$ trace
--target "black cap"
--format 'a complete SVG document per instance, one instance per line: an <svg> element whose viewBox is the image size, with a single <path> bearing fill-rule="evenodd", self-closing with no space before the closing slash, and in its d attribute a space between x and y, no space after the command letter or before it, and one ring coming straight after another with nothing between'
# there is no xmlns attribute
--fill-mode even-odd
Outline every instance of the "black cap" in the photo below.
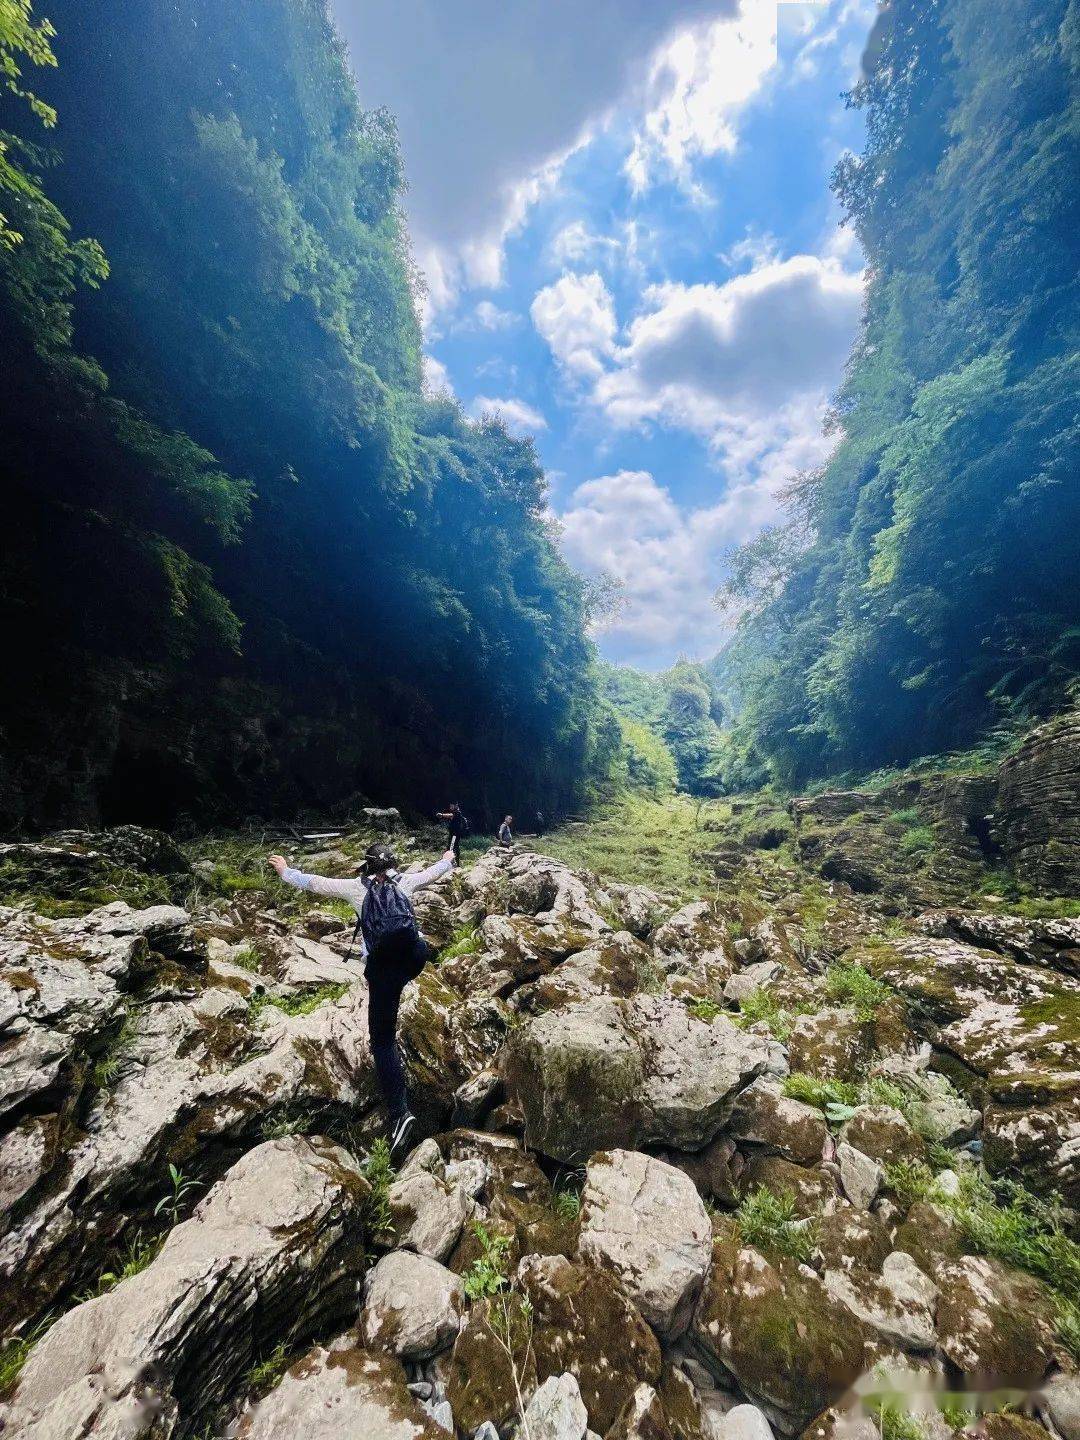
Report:
<svg viewBox="0 0 1080 1440"><path fill-rule="evenodd" d="M389 845L382 842L377 842L369 846L365 854L365 869L368 874L384 873L397 867L397 858Z"/></svg>

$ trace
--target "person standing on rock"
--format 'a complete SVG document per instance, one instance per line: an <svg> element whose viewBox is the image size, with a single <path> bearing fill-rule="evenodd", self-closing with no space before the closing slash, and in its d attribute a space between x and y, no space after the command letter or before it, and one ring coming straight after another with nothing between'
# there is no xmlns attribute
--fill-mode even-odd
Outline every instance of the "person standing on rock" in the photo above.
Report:
<svg viewBox="0 0 1080 1440"><path fill-rule="evenodd" d="M396 1036L399 1005L404 987L418 976L432 954L429 945L421 936L410 897L415 891L447 874L454 867L454 850L448 849L438 862L416 873L399 874L395 855L385 842L368 847L362 874L354 879L337 879L300 872L279 855L271 855L267 861L285 883L317 895L345 899L356 908L368 989L368 1022L371 1051L383 1100L389 1115L391 1155L402 1153L417 1122L408 1107L405 1077Z"/></svg>
<svg viewBox="0 0 1080 1440"><path fill-rule="evenodd" d="M508 814L504 818L498 832L498 839L501 846L507 849L512 848L514 841L512 830L513 816Z"/></svg>
<svg viewBox="0 0 1080 1440"><path fill-rule="evenodd" d="M455 859L460 863L461 845L461 840L468 835L470 827L468 821L457 802L453 802L447 812L437 812L436 818L448 822L448 850L453 853Z"/></svg>

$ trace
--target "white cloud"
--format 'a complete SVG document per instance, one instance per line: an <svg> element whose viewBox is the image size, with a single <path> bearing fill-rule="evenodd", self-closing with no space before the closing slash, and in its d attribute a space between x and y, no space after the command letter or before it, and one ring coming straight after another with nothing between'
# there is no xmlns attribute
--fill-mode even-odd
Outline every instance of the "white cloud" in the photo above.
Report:
<svg viewBox="0 0 1080 1440"><path fill-rule="evenodd" d="M776 0L746 0L736 18L723 18L676 35L654 58L649 81L647 111L637 132L625 168L635 193L642 193L660 178L673 178L700 201L707 197L693 182L693 165L697 159L735 150L738 142L736 125L739 111L756 95L776 65Z"/></svg>
<svg viewBox="0 0 1080 1440"><path fill-rule="evenodd" d="M511 328L520 322L521 317L513 312L501 309L489 300L482 300L476 306L473 313L476 323L480 328L491 331L505 330Z"/></svg>
<svg viewBox="0 0 1080 1440"><path fill-rule="evenodd" d="M504 421L511 432L518 435L524 435L537 430L547 429L547 422L544 416L536 409L520 399L478 396L470 403L469 410L475 419L490 414L496 415Z"/></svg>
<svg viewBox="0 0 1080 1440"><path fill-rule="evenodd" d="M612 297L598 272L582 275L567 273L554 283L540 290L534 298L530 311L536 330L547 342L558 363L573 376L595 379L603 373L604 360L614 355L617 324Z"/></svg>
<svg viewBox="0 0 1080 1440"><path fill-rule="evenodd" d="M629 426L652 419L696 431L723 448L728 430L743 429L779 410L821 401L839 380L856 329L862 301L862 276L846 270L834 259L803 255L767 262L722 284L656 286L645 293L648 309L631 323L627 347L618 352L616 367L599 377L593 398L616 423Z"/></svg>
<svg viewBox="0 0 1080 1440"><path fill-rule="evenodd" d="M348 43L362 101L368 107L385 105L396 115L410 188L406 198L417 259L427 278L430 305L438 311L451 303L463 284L493 287L501 281L504 240L522 224L532 203L554 183L564 159L600 127L615 105L633 98L646 82L651 57L677 29L712 14L735 12L737 0L622 0L547 0L543 5L487 0L455 5L435 0L332 0L337 23Z"/></svg>
<svg viewBox="0 0 1080 1440"><path fill-rule="evenodd" d="M549 246L549 254L553 263L561 267L580 263L594 257L607 257L620 249L620 243L615 237L602 235L592 231L584 221L577 220L567 224L554 235Z"/></svg>
<svg viewBox="0 0 1080 1440"><path fill-rule="evenodd" d="M422 371L424 388L430 395L447 392L453 396L454 392L445 364L429 354L424 354L422 358Z"/></svg>
<svg viewBox="0 0 1080 1440"><path fill-rule="evenodd" d="M727 630L711 599L722 574L724 550L760 520L741 495L730 493L716 506L682 512L667 489L647 471L622 471L591 480L576 488L560 518L563 550L571 564L586 574L609 573L622 581L624 605L604 629L604 651L614 658L656 670L680 652L705 658L719 649Z"/></svg>

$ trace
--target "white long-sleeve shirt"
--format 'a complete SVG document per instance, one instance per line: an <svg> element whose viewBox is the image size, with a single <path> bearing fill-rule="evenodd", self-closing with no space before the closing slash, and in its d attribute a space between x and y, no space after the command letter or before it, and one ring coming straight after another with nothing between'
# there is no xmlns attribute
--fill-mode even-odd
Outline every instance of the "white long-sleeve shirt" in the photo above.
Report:
<svg viewBox="0 0 1080 1440"><path fill-rule="evenodd" d="M344 899L352 905L359 916L367 888L367 881L361 876L339 879L305 873L293 867L287 867L280 876L285 883L317 895ZM443 858L421 871L405 873L391 872L389 876L406 896L442 877L453 868L453 861ZM361 935L361 957L366 956L366 945Z"/></svg>

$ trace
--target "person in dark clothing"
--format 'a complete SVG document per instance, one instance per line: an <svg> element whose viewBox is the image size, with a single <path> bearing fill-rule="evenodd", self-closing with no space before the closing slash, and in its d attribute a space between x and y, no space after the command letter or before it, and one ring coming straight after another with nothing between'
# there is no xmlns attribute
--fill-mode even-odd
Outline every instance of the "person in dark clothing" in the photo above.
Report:
<svg viewBox="0 0 1080 1440"><path fill-rule="evenodd" d="M397 1019L402 992L421 972L431 955L430 948L419 932L410 897L415 891L450 872L455 857L449 848L439 861L423 871L401 875L396 868L396 857L387 845L379 843L368 848L362 875L354 879L336 879L304 873L288 865L283 856L271 855L268 861L284 882L314 894L346 899L357 911L368 991L368 1029L373 1062L390 1123L392 1155L402 1152L417 1122L408 1107L405 1076L396 1039Z"/></svg>
<svg viewBox="0 0 1080 1440"><path fill-rule="evenodd" d="M460 851L461 841L469 832L469 822L463 813L459 804L454 801L446 812L438 812L436 818L446 821L448 826L448 850L452 852L455 859L460 863Z"/></svg>
<svg viewBox="0 0 1080 1440"><path fill-rule="evenodd" d="M543 836L545 828L545 817L543 811L537 810L535 818L536 836Z"/></svg>

